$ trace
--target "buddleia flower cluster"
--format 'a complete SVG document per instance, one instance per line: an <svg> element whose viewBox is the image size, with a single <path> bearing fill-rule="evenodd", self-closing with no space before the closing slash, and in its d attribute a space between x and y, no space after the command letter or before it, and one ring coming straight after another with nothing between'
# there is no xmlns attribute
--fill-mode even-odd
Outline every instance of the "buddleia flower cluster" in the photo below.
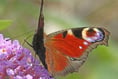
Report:
<svg viewBox="0 0 118 79"><path fill-rule="evenodd" d="M13 41L8 38L4 38L2 34L0 34L0 79L53 79L49 77L51 76L50 75L46 69L41 65L40 65L39 61L34 58L36 57L33 57L30 51L30 50L27 49L22 47L19 43L18 40L13 40Z"/></svg>

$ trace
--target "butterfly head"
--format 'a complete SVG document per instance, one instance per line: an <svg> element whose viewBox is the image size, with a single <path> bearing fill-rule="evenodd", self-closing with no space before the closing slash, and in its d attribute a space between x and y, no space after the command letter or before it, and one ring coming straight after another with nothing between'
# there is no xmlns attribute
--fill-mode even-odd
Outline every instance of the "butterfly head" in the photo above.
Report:
<svg viewBox="0 0 118 79"><path fill-rule="evenodd" d="M104 40L104 36L105 34L103 30L104 29L93 27L89 28L84 28L82 31L82 38L87 41L90 42L98 42Z"/></svg>

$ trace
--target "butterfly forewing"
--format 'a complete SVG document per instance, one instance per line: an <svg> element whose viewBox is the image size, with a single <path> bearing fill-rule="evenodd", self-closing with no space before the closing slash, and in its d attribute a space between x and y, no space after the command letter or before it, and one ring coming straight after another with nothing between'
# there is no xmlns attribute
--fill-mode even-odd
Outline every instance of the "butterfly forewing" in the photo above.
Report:
<svg viewBox="0 0 118 79"><path fill-rule="evenodd" d="M51 34L49 34L46 38L45 42L46 52L46 61L48 68L49 72L53 75L65 75L71 72L78 71L78 70L80 67L85 61L87 57L89 52L94 48L101 44L103 44L107 45L109 33L106 29L99 27L90 27L92 28L85 27L81 27L83 28L79 28L69 29L61 31Z"/></svg>

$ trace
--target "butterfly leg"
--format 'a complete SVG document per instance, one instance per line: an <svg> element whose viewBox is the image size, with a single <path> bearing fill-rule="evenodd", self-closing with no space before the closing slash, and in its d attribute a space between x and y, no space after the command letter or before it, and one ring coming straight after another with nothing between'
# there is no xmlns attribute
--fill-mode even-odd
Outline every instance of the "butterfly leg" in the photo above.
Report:
<svg viewBox="0 0 118 79"><path fill-rule="evenodd" d="M31 47L33 47L32 44L30 44L25 38L24 41L25 42Z"/></svg>

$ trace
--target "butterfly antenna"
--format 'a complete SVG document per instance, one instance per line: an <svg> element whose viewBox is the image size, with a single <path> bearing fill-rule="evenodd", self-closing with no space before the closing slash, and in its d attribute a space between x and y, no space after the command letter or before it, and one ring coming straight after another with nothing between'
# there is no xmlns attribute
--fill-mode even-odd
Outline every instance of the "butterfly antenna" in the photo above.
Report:
<svg viewBox="0 0 118 79"><path fill-rule="evenodd" d="M36 53L40 59L45 68L47 69L47 66L45 62L45 53L44 40L44 22L43 9L44 0L41 0L40 13L38 23L38 28L35 34L34 35L32 44L33 46L33 48Z"/></svg>

